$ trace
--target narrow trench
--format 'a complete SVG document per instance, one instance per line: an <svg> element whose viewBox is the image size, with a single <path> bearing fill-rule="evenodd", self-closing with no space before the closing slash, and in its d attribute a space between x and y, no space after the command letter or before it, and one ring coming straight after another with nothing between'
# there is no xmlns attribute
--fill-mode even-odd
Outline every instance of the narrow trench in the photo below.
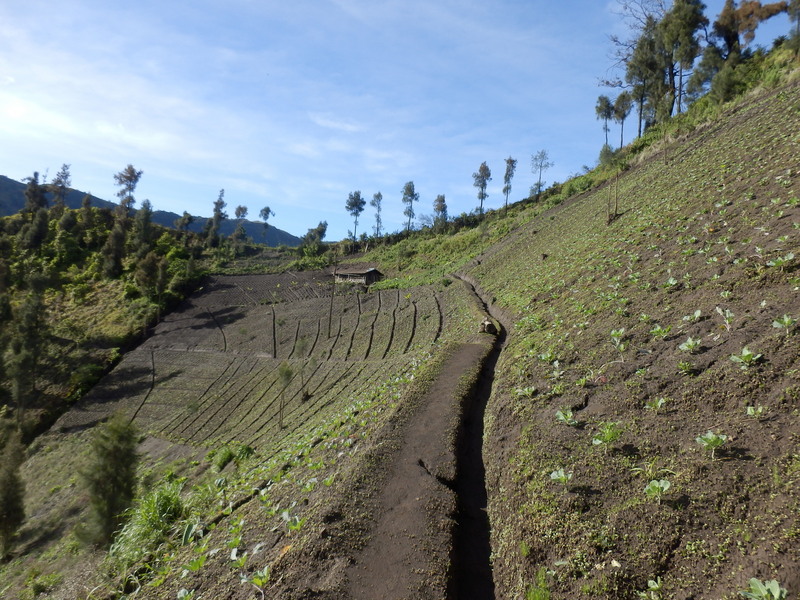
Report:
<svg viewBox="0 0 800 600"><path fill-rule="evenodd" d="M483 438L485 410L492 391L496 365L506 339L506 330L501 324L493 348L485 360L479 379L464 408L457 446L455 491L457 499L456 525L454 531L448 594L448 600L495 600L495 590L491 565L490 524L487 509L488 500L483 459ZM481 298L484 309L489 310Z"/></svg>

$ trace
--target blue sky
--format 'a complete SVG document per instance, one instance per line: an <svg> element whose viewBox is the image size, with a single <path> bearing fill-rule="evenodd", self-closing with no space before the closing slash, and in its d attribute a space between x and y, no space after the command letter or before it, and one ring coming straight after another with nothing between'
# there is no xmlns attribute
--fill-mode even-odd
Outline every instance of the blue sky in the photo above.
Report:
<svg viewBox="0 0 800 600"><path fill-rule="evenodd" d="M546 182L559 181L595 162L603 140L602 124L595 119L594 106L599 94L615 92L598 86L598 79L611 76L609 33L626 34L614 0L293 0L143 0L136 2L109 0L4 0L0 5L0 173L19 180L37 171L53 176L63 163L71 164L73 187L114 200L113 175L130 163L144 172L135 197L152 201L154 208L207 216L222 187L231 217L236 205L247 205L252 219L266 205L276 212L270 223L299 236L322 220L329 222L329 239L342 239L354 225L344 206L349 193L359 189L368 200L379 190L383 195L383 223L388 231L403 229L401 193L405 181L414 180L420 199L416 214L431 214L434 197L445 193L450 215L472 211L478 204L471 174L486 160L493 173L486 207L501 207L505 157L519 159L510 199L524 198L535 179L530 169L530 155L545 148L556 165L545 174ZM790 28L783 15L759 30L756 42L766 45ZM359 233L374 225L373 209L368 205L359 222ZM709 1L707 14L713 21L724 0ZM629 119L625 130L635 132L634 118ZM616 125L610 139L619 140Z"/></svg>

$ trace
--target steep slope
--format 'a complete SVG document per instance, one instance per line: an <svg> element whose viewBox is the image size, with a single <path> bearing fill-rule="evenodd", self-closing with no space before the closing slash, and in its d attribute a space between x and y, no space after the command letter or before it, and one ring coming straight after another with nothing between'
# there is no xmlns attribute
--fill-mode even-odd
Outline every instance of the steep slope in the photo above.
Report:
<svg viewBox="0 0 800 600"><path fill-rule="evenodd" d="M26 507L29 518L21 529L14 559L0 571L0 596L29 594L33 587L48 588L53 598L114 598L133 591L141 598L175 598L182 588L196 593L195 598L251 598L255 586L281 598L341 597L347 587L346 566L356 564L375 520L384 512L378 498L416 412L425 409L422 425L437 435L422 435L412 462L413 494L420 502L408 517L415 528L408 545L426 544L424 559L391 559L398 577L398 598L410 587L442 595L447 585L454 492L436 478L454 479L452 447L459 421L459 394L485 354L491 335L475 340L480 313L464 287L457 285L371 292L346 288L332 297L330 274L291 274L216 277L159 324L149 338L122 358L118 366L38 439L22 469L28 491ZM153 541L133 526L122 531L108 559L103 552L86 552L77 541L86 518L86 495L78 473L86 466L86 448L95 428L117 412L130 419L142 434L142 506L154 495L180 491L180 518L168 527L171 536ZM448 370L433 396L427 393L438 372ZM257 583L265 568L271 575L271 584Z"/></svg>
<svg viewBox="0 0 800 600"><path fill-rule="evenodd" d="M800 317L798 258L800 217L800 87L796 84L743 98L714 121L650 151L619 178L620 217L606 225L606 205L614 183L572 199L542 215L476 261L466 272L516 318L487 413L486 457L494 572L498 598L635 598L646 592L653 598L735 598L751 577L779 580L794 598L800 589L800 498L796 493L800 475L800 347L796 322Z"/></svg>

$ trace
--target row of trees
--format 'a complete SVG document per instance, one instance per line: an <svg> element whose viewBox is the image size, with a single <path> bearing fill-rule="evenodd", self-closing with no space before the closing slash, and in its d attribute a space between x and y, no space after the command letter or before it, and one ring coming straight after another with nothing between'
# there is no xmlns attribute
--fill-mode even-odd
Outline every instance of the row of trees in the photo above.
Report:
<svg viewBox="0 0 800 600"><path fill-rule="evenodd" d="M616 65L624 70L624 77L603 82L607 86L624 89L615 100L601 94L596 105L597 118L602 120L608 145L608 121L613 120L620 124L621 144L624 122L635 104L637 111L639 137L646 126L659 122L681 112L687 100L694 100L710 89L713 100L725 101L740 92L741 82L737 80L736 68L750 55L748 48L760 23L781 13L788 13L795 25L795 44L800 46L800 0L783 0L778 2L764 3L753 0L727 0L717 19L712 24L704 13L706 6L701 0L674 0L671 4L664 0L617 0L622 14L630 26L632 36L628 39L612 36L615 51Z"/></svg>
<svg viewBox="0 0 800 600"><path fill-rule="evenodd" d="M474 186L478 189L477 196L479 204L476 210L480 219L484 214L484 204L488 196L487 190L488 184L492 179L492 173L487 163L483 162L472 176ZM538 199L543 187L542 174L553 165L546 150L541 150L531 157L531 170L538 178L536 185L531 188L531 195ZM407 218L406 232L410 231L416 214L414 206L419 202L419 195L412 180L403 185L401 201L404 206L403 215ZM366 201L359 190L350 193L345 204L346 211L353 217L354 226L348 236L355 242L357 238L359 219L366 207ZM439 193L433 201L433 215L431 224L434 230L443 231L448 221L448 210L445 195ZM517 160L509 156L505 161L504 185L502 189L505 199L505 209L507 210L508 200L512 187L512 182L517 166ZM375 237L380 237L383 233L381 216L383 197L382 192L376 192L369 204L375 209L375 224L373 229Z"/></svg>

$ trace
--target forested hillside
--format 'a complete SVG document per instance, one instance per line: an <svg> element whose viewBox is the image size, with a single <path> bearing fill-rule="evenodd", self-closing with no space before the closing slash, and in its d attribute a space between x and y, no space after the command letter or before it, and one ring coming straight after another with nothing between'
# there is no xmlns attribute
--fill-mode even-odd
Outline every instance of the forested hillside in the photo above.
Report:
<svg viewBox="0 0 800 600"><path fill-rule="evenodd" d="M235 219L224 219L219 227L219 234L229 237L234 234L241 221L246 236L251 238L255 242L274 247L281 245L296 246L300 243L300 238L273 226L265 227L263 222ZM12 215L23 209L25 205L25 192L26 184L0 175L0 217ZM116 204L66 186L63 201L65 207L78 210L87 196L92 206L113 210ZM152 223L168 228L176 228L186 216L162 210L153 210L151 216ZM202 233L209 219L188 213L190 219L185 229L197 233ZM52 192L48 191L48 197L52 196Z"/></svg>

